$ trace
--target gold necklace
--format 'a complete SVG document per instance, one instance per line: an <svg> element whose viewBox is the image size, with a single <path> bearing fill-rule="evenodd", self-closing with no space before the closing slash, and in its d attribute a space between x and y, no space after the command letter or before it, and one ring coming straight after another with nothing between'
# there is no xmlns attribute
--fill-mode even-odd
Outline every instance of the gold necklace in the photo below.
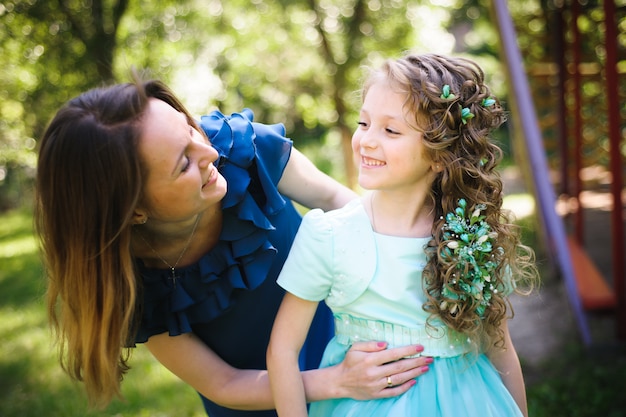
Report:
<svg viewBox="0 0 626 417"><path fill-rule="evenodd" d="M201 214L198 214L194 226L190 235L182 251L173 266L159 254L152 246L142 234L138 230L137 232L140 237L157 257L165 264L170 268L171 272L171 278L175 287L176 282L179 277L176 275L175 270L176 267L187 250L194 235L201 216Z"/></svg>

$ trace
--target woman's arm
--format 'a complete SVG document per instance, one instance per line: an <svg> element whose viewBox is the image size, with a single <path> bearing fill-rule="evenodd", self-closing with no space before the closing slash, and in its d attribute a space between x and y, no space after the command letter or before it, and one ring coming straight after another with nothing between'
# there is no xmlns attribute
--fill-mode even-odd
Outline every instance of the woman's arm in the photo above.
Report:
<svg viewBox="0 0 626 417"><path fill-rule="evenodd" d="M150 337L146 346L160 363L176 375L210 400L227 408L246 410L274 409L267 370L243 370L235 368L225 362L198 338L191 333L173 337L164 333ZM354 345L348 352L343 362L335 366L321 369L302 372L308 402L334 398L371 399L389 397L402 394L415 384L414 379L425 372L426 357L406 359L401 358L420 352L422 348L415 345L386 350L386 345L373 342L362 342ZM390 374L396 387L386 390L386 378Z"/></svg>
<svg viewBox="0 0 626 417"><path fill-rule="evenodd" d="M192 333L174 336L164 333L150 337L145 344L156 359L169 370L210 400L224 407L243 410L258 410L274 408L271 396L267 374L266 370L242 370L232 367L211 350L205 343Z"/></svg>
<svg viewBox="0 0 626 417"><path fill-rule="evenodd" d="M307 403L303 379L300 373L298 358L317 308L318 303L301 299L286 292L275 320L267 352L267 365L271 389L278 414L282 416L307 417Z"/></svg>
<svg viewBox="0 0 626 417"><path fill-rule="evenodd" d="M507 320L503 320L501 327L504 333L504 349L493 347L487 354L489 358L500 374L505 385L513 397L520 408L524 416L528 416L525 386L520 362L510 336Z"/></svg>
<svg viewBox="0 0 626 417"><path fill-rule="evenodd" d="M279 182L278 187L279 191L291 199L309 208L320 208L325 211L342 207L348 202L357 197L357 194L345 186L336 181L318 169L309 159L296 149L293 148L284 172Z"/></svg>

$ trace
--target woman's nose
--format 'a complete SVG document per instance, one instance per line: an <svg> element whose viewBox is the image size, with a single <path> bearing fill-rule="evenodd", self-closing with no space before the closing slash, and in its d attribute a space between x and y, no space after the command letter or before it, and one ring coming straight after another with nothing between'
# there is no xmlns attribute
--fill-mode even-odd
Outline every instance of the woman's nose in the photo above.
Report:
<svg viewBox="0 0 626 417"><path fill-rule="evenodd" d="M205 168L219 159L219 154L215 148L211 145L207 143L200 143L199 146L199 151L200 155L199 159L199 163L202 168Z"/></svg>

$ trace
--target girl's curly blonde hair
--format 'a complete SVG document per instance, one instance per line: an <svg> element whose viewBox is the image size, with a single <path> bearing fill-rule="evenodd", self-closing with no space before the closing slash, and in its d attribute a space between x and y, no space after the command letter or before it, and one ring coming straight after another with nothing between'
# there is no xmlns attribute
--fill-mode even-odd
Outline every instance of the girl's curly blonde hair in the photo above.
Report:
<svg viewBox="0 0 626 417"><path fill-rule="evenodd" d="M423 133L423 143L429 158L443 168L433 182L430 196L434 211L433 236L426 249L429 261L423 273L425 291L427 300L423 307L430 314L429 323L443 322L446 326L464 334L484 347L503 346L503 331L499 328L509 309L512 317L513 311L505 292L495 292L484 312L479 314L471 300L460 304L453 312L445 308L444 300L458 303L458 299L446 300L442 292L443 286L453 287L454 274L458 272L455 260L441 255L447 246L443 236L446 213L454 212L460 199L465 199L468 209L484 204L483 215L494 236L493 246L502 248L497 257L497 266L490 279L495 288L509 288L521 293L522 286L529 291L538 277L534 262L534 251L521 243L519 229L513 222L508 212L502 209L503 185L497 167L503 152L491 139L491 133L506 121L506 114L499 101L484 82L484 73L476 63L468 59L430 54L409 54L399 59L387 61L380 70L371 75L364 88L364 92L377 80L384 77L398 93L406 94L405 109L415 119L406 121Z"/></svg>

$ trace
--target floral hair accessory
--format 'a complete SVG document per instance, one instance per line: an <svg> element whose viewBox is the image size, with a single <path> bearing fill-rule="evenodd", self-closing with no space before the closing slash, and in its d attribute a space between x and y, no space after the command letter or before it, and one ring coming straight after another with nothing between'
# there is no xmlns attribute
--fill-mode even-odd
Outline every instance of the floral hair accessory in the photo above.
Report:
<svg viewBox="0 0 626 417"><path fill-rule="evenodd" d="M487 98L484 98L481 103L482 106L485 107L489 107L495 104L497 102L491 97Z"/></svg>
<svg viewBox="0 0 626 417"><path fill-rule="evenodd" d="M464 125L467 124L467 121L475 117L474 116L474 115L467 107L463 107L461 111L461 118L462 122Z"/></svg>
<svg viewBox="0 0 626 417"><path fill-rule="evenodd" d="M448 213L443 228L443 239L447 242L441 253L441 258L456 265L453 278L442 286L440 309L444 311L448 310L451 315L455 316L459 310L459 305L463 303L469 303L480 317L483 317L492 297L498 290L492 281L492 275L499 264L495 256L503 251L499 247L494 255L493 244L497 236L497 232L492 232L489 224L484 221L485 216L480 213L486 208L484 204L477 204L471 213L466 212L467 204L464 199L460 199L454 212Z"/></svg>
<svg viewBox="0 0 626 417"><path fill-rule="evenodd" d="M456 96L450 92L450 86L446 84L447 85L444 85L442 89L442 93L440 96L441 99L446 99L444 100L452 99L456 98Z"/></svg>

